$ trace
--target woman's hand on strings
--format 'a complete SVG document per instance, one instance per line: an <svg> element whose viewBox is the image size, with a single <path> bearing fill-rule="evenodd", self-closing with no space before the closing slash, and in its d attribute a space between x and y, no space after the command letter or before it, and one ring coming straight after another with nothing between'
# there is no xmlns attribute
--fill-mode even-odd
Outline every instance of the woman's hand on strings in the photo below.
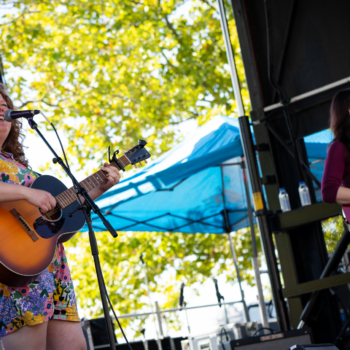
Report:
<svg viewBox="0 0 350 350"><path fill-rule="evenodd" d="M43 190L35 189L26 187L22 187L23 190L25 190L25 197L26 201L35 206L39 208L42 213L44 214L52 210L56 207L56 201L55 197L48 192Z"/></svg>
<svg viewBox="0 0 350 350"><path fill-rule="evenodd" d="M102 192L105 192L106 191L115 185L120 181L120 177L121 177L119 170L115 167L111 166L106 162L105 162L103 167L100 169L106 173L107 182L103 184L100 185L99 188Z"/></svg>

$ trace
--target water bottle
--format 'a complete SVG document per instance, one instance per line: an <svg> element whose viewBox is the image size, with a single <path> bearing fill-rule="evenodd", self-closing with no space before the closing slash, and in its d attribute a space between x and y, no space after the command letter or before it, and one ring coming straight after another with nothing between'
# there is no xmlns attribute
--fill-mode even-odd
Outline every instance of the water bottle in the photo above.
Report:
<svg viewBox="0 0 350 350"><path fill-rule="evenodd" d="M306 206L311 204L311 202L308 188L305 182L299 182L299 188L298 188L301 204L302 206Z"/></svg>
<svg viewBox="0 0 350 350"><path fill-rule="evenodd" d="M285 189L286 188L280 188L279 197L280 204L282 212L286 212L291 210L291 208L288 194Z"/></svg>

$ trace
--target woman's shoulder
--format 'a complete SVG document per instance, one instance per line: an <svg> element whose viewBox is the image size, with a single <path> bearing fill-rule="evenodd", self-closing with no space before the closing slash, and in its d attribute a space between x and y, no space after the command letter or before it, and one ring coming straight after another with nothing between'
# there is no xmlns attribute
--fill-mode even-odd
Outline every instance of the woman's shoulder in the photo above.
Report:
<svg viewBox="0 0 350 350"><path fill-rule="evenodd" d="M329 153L343 151L345 150L345 146L344 145L341 141L337 140L333 140L328 146L327 152Z"/></svg>
<svg viewBox="0 0 350 350"><path fill-rule="evenodd" d="M350 155L349 148L344 145L344 143L339 140L335 140L329 144L327 151L327 156L328 162L332 159L337 162L340 161L344 162L349 165L350 165Z"/></svg>

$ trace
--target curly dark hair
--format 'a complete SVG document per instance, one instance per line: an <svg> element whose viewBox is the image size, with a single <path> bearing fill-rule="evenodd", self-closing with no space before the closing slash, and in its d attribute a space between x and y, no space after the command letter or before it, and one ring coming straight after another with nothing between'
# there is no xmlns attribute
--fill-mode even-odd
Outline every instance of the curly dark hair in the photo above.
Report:
<svg viewBox="0 0 350 350"><path fill-rule="evenodd" d="M23 143L25 136L22 130L22 123L19 119L15 119L12 123L9 135L7 137L2 147L2 150L13 154L15 160L26 167L28 167L28 161L25 156L24 151L24 147ZM7 104L9 109L16 110L13 103L7 92L6 86L0 83L0 93L3 98Z"/></svg>

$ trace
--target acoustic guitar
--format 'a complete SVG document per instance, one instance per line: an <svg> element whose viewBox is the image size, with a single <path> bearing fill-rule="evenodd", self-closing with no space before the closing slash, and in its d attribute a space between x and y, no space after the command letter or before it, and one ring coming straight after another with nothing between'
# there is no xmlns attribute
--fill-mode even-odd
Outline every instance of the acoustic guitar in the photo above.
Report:
<svg viewBox="0 0 350 350"><path fill-rule="evenodd" d="M67 188L61 181L52 176L44 175L39 177L32 183L31 188L43 190L51 193L57 201L57 206L50 212L42 214L38 208L23 200L0 203L0 283L13 287L19 287L32 282L49 266L53 258L57 243L66 242L85 225L85 217L81 210L77 210L79 206L74 188ZM115 151L109 165L122 170L129 164L136 164L149 158L150 154L144 147L147 143L140 139L138 144L118 159ZM86 178L80 183L88 192L107 181L105 173L101 170Z"/></svg>

